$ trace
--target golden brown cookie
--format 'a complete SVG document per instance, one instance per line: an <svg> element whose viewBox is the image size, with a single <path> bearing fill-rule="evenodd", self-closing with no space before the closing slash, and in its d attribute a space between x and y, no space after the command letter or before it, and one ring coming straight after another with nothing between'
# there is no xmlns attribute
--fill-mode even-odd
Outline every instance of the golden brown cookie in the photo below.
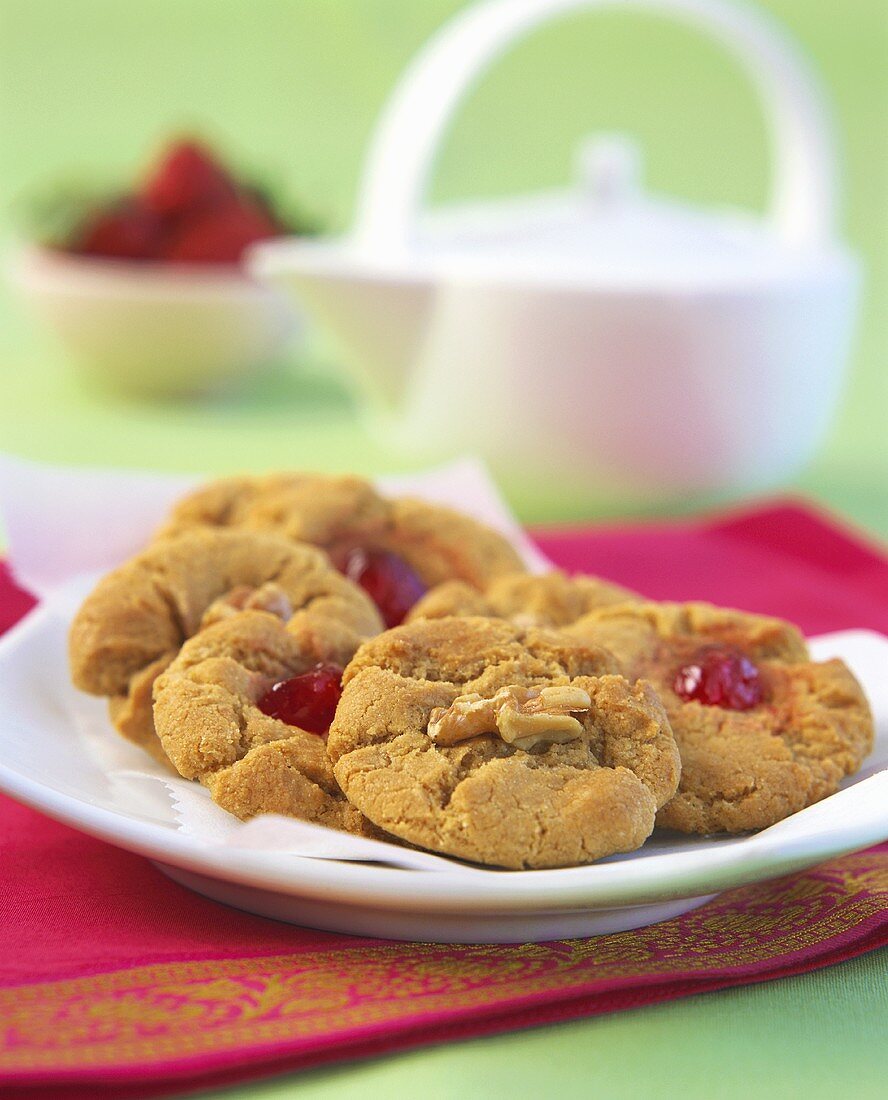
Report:
<svg viewBox="0 0 888 1100"><path fill-rule="evenodd" d="M341 669L318 661L345 663L359 644L359 636L342 634L335 645L318 650L318 639L305 616L296 616L287 623L264 611L243 611L207 627L184 644L169 667L154 684L154 720L164 750L183 777L202 780L219 806L243 819L262 813L281 813L349 832L374 835L378 833L342 795L327 755L324 736L338 698ZM282 707L275 703L276 688L292 689L296 685L298 700L288 699L294 722L281 720Z"/></svg>
<svg viewBox="0 0 888 1100"><path fill-rule="evenodd" d="M477 615L504 618L518 624L557 628L569 625L589 612L600 607L642 598L631 591L596 577L582 575L570 576L560 571L552 571L544 574L512 573L495 578L482 592L460 581L448 581L432 589L411 609L406 621L454 616Z"/></svg>
<svg viewBox="0 0 888 1100"><path fill-rule="evenodd" d="M658 813L657 826L693 833L738 832L765 827L834 792L842 778L856 771L873 744L873 723L868 704L856 679L842 661L812 662L800 631L784 621L696 603L680 604L639 603L598 609L565 631L583 642L605 645L615 653L630 676L646 677L655 685L669 715L683 763L679 793Z"/></svg>
<svg viewBox="0 0 888 1100"><path fill-rule="evenodd" d="M273 494L298 484L301 480L301 474L279 474L234 476L216 479L188 493L174 505L167 520L157 532L157 538L174 537L190 531L197 527L236 527L242 525L245 512L255 500L265 494Z"/></svg>
<svg viewBox="0 0 888 1100"><path fill-rule="evenodd" d="M113 725L121 735L149 753L159 763L173 770L156 734L153 717L153 686L155 681L175 657L175 651L163 655L132 676L129 682L127 693L111 697L108 703L109 714Z"/></svg>
<svg viewBox="0 0 888 1100"><path fill-rule="evenodd" d="M264 476L232 478L214 482L185 497L175 508L159 534L160 538L199 526L241 527L275 531L289 538L323 547L342 570L356 580L351 556L355 550L396 555L422 583L413 591L407 607L423 589L454 578L480 588L499 575L524 569L518 555L506 538L474 519L449 508L407 498L384 498L369 482L359 478L284 473Z"/></svg>
<svg viewBox="0 0 888 1100"><path fill-rule="evenodd" d="M363 645L345 672L344 691L327 743L335 774L348 799L380 828L422 847L482 863L516 869L566 866L637 848L651 832L656 811L676 790L680 763L667 718L653 690L645 683L632 684L622 677L611 654L600 648L573 645L555 633L487 618L453 618L420 621L396 628Z"/></svg>
<svg viewBox="0 0 888 1100"><path fill-rule="evenodd" d="M314 547L296 544L276 534L249 531L200 529L159 542L103 578L78 611L69 633L69 655L73 681L80 690L110 697L112 717L120 732L156 756L162 753L153 728L150 703L152 683L175 656L184 640L196 633L201 626L246 608L264 608L288 620L297 613L307 618L316 634L331 637L346 629L350 636L368 637L383 628L376 611L366 595L331 568L327 558Z"/></svg>

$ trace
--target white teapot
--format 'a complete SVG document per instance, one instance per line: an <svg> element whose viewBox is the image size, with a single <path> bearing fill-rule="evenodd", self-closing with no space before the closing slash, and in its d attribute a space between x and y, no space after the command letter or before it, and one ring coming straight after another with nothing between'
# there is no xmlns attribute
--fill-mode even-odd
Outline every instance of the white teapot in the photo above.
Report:
<svg viewBox="0 0 888 1100"><path fill-rule="evenodd" d="M417 55L383 112L368 155L354 230L343 239L270 241L254 248L251 270L292 292L310 319L335 340L341 362L364 392L380 428L422 458L474 451L533 491L553 485L607 502L649 503L751 490L785 479L808 459L824 435L838 400L856 304L859 271L854 257L834 236L834 148L821 91L802 58L769 19L725 0L488 0L458 15ZM767 110L773 146L774 180L767 216L694 209L640 190L637 152L626 138L593 139L580 150L578 185L572 190L420 213L426 184L444 130L466 89L508 44L544 22L578 9L620 7L669 13L709 32L738 55L757 84Z"/></svg>

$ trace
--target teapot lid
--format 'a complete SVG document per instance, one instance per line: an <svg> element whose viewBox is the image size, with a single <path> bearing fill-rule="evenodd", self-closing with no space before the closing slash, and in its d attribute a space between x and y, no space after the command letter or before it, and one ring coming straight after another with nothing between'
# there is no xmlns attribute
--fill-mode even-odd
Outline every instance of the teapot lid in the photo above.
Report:
<svg viewBox="0 0 888 1100"><path fill-rule="evenodd" d="M398 268L405 264L420 274L488 277L511 281L623 287L721 285L800 277L842 252L836 246L791 244L781 239L765 219L738 210L694 207L642 190L639 147L624 135L603 135L584 142L577 158L577 182L574 188L500 200L457 205L420 216L408 256L392 257Z"/></svg>

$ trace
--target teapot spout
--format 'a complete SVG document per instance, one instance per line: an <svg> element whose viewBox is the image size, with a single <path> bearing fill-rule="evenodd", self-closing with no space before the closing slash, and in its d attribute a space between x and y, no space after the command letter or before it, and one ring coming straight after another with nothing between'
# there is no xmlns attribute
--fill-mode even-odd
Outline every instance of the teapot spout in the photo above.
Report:
<svg viewBox="0 0 888 1100"><path fill-rule="evenodd" d="M337 358L368 400L390 412L401 406L424 334L432 297L431 281L409 274L366 269L341 247L323 242L272 240L252 246L247 261L251 274L282 289L305 315L312 326L330 340Z"/></svg>

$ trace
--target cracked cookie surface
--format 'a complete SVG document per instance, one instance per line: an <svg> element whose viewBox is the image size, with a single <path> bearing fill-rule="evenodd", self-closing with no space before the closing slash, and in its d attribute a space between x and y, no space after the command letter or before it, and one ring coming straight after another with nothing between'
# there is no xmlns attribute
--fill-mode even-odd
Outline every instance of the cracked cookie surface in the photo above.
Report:
<svg viewBox="0 0 888 1100"><path fill-rule="evenodd" d="M154 684L154 720L163 748L181 775L204 782L216 803L243 820L261 813L279 813L350 832L375 836L377 831L345 799L335 779L323 736L264 713L258 704L272 687L308 672L320 663L345 664L362 640L346 629L334 635L324 630L320 635L308 617L297 615L287 623L269 612L246 610L210 625L185 643L176 657Z"/></svg>
<svg viewBox="0 0 888 1100"><path fill-rule="evenodd" d="M781 620L700 604L643 603L599 609L565 631L583 642L605 645L617 655L628 675L648 678L655 686L669 716L682 759L682 775L677 795L658 812L657 825L688 833L733 833L763 828L834 792L843 778L856 771L873 744L873 721L866 698L852 673L842 661L812 662L800 631ZM680 696L682 670L696 671L710 647L728 647L752 663L758 675L757 695L737 709Z"/></svg>
<svg viewBox="0 0 888 1100"><path fill-rule="evenodd" d="M455 577L477 587L504 573L523 570L521 560L507 539L483 523L452 509L414 499L384 497L366 480L348 476L337 477L294 473L282 473L262 476L221 479L195 491L176 505L158 537L166 537L197 526L232 527L274 531L292 539L320 546L334 556L355 547L394 553L410 566L427 588Z"/></svg>
<svg viewBox="0 0 888 1100"><path fill-rule="evenodd" d="M110 697L112 719L120 732L162 760L165 756L154 731L151 709L151 684L175 657L182 643L209 621L228 616L246 607L267 607L289 618L295 614L305 616L319 634L346 630L365 638L383 629L378 614L367 596L333 569L323 553L311 546L296 544L278 535L250 531L201 529L158 542L100 580L75 617L69 633L69 660L74 684L83 691Z"/></svg>
<svg viewBox="0 0 888 1100"><path fill-rule="evenodd" d="M471 615L504 618L521 625L560 628L571 624L589 612L600 607L642 598L629 590L597 577L578 575L574 576L555 570L544 574L510 573L494 579L481 591L459 581L449 581L435 587L416 603L406 618L408 622L423 619Z"/></svg>
<svg viewBox="0 0 888 1100"><path fill-rule="evenodd" d="M575 645L551 631L519 627L497 619L467 617L418 621L390 631L363 645L345 671L345 687L327 743L335 775L348 799L379 827L421 847L485 864L515 869L570 866L639 847L652 830L655 812L676 790L680 764L666 715L650 684L627 682L611 654L599 647Z"/></svg>

